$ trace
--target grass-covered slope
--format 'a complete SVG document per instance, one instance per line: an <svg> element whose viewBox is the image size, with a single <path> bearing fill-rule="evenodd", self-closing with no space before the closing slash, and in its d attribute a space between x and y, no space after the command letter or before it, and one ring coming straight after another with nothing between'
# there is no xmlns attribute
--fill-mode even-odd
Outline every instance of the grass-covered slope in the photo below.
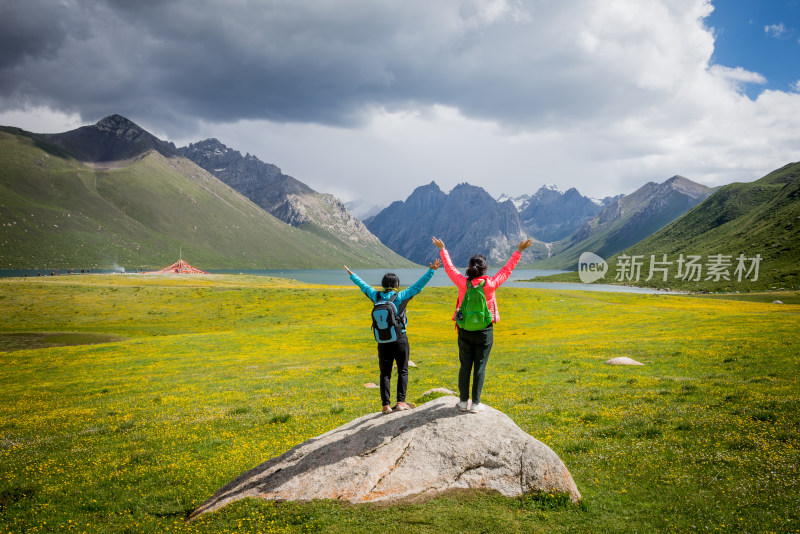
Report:
<svg viewBox="0 0 800 534"><path fill-rule="evenodd" d="M370 304L356 287L306 286L293 281L239 276L160 277L134 274L0 279L0 337L7 341L0 349L0 524L5 532L208 532L357 533L682 532L792 532L800 522L800 408L798 306L665 295L641 295L500 288L497 295L504 319L497 325L482 401L506 413L526 432L550 446L567 465L584 499L581 508L550 494L517 499L479 492L454 492L430 501L378 506L322 501L308 503L241 501L186 526L185 516L232 478L310 438L380 409L379 392L363 386L378 379L375 346L368 329ZM414 367L409 370L409 401L422 404L426 390L443 386L456 391L459 362L451 320L454 288L426 288L409 306L409 334ZM603 361L625 355L646 365L638 367L608 366ZM33 334L72 333L44 338L32 343ZM81 341L95 345L57 346ZM320 300L328 316L320 319Z"/></svg>
<svg viewBox="0 0 800 534"><path fill-rule="evenodd" d="M154 150L131 160L111 164L87 166L71 158L60 149L18 130L5 128L0 135L0 268L94 268L120 265L130 269L159 267L173 263L181 250L184 258L201 268L280 268L339 267L343 264L367 267L382 265L381 258L362 248L343 246L341 241L333 241L281 222L226 185L184 158L176 157L167 158Z"/></svg>
<svg viewBox="0 0 800 534"><path fill-rule="evenodd" d="M722 188L682 217L647 239L626 250L626 255L642 255L649 261L650 255L656 255L660 260L665 253L669 260L675 260L681 255L699 255L706 264L709 255L731 255L733 264L730 270L730 280L707 280L708 272L704 271L699 282L680 280L671 275L666 283L657 275L647 285L697 290L732 291L747 291L776 288L796 288L800 283L800 163L791 163L754 182L731 184ZM743 278L742 283L733 275L740 253L748 259L760 254L761 259L757 281ZM677 267L673 266L672 274L677 274ZM616 256L609 264L619 261Z"/></svg>

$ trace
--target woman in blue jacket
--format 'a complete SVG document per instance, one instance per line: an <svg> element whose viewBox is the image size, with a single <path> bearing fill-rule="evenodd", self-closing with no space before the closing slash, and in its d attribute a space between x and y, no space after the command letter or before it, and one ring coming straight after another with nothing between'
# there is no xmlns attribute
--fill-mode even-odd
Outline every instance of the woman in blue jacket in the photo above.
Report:
<svg viewBox="0 0 800 534"><path fill-rule="evenodd" d="M349 273L350 278L373 303L390 300L394 297L393 302L402 321L403 325L401 331L397 333L397 340L377 344L380 374L380 391L384 414L392 413L393 409L390 404L390 388L392 368L396 361L398 371L397 382L397 403L394 410L399 411L411 409L410 405L405 402L408 379L408 367L410 351L405 328L407 321L405 314L405 309L409 301L425 287L441 264L440 260L436 259L433 263L429 264L429 269L420 279L407 289L399 291L399 277L393 273L386 273L382 280L382 291L377 291L366 283L345 265L345 269Z"/></svg>

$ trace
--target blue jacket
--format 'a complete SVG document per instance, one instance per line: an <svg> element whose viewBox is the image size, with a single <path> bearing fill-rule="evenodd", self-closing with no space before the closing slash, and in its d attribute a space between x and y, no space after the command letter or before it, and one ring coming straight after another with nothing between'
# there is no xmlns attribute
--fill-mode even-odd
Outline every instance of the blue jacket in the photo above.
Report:
<svg viewBox="0 0 800 534"><path fill-rule="evenodd" d="M425 286L435 274L435 269L430 268L422 277L409 287L397 293L394 303L398 310L401 311L405 309L404 302L407 306L408 301L423 290ZM356 284L361 290L374 304L378 301L378 297L380 294L380 300L388 300L395 291L394 289L387 291L378 291L366 283L357 274L353 273L350 276L350 280Z"/></svg>

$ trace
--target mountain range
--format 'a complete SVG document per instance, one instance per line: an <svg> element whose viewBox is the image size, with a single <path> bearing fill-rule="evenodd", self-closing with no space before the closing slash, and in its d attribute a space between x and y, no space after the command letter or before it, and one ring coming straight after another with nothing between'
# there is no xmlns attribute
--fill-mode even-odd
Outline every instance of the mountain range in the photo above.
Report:
<svg viewBox="0 0 800 534"><path fill-rule="evenodd" d="M566 238L605 207L623 196L607 197L601 200L591 199L580 194L576 188L570 188L565 193L553 185L543 185L534 195L524 195L514 198L503 196L497 201L502 202L507 199L512 201L519 212L521 221L526 231L538 240L550 243Z"/></svg>
<svg viewBox="0 0 800 534"><path fill-rule="evenodd" d="M497 201L481 188L467 184L459 184L448 195L434 183L416 188L405 201L396 201L376 215L364 221L368 229L395 252L418 263L424 262L430 254L430 235L442 238L457 265L466 265L470 256L475 253L483 253L494 264L502 264L520 241L530 236L535 244L523 254L522 262L538 268L576 269L579 254L587 250L596 250L609 256L641 240L675 219L709 195L712 190L682 177L675 176L661 184L651 182L631 194L596 200L583 196L573 187L564 193L553 186L543 186L534 195L511 198L504 195Z"/></svg>
<svg viewBox="0 0 800 534"><path fill-rule="evenodd" d="M526 238L526 233L521 223L517 210L511 201L498 202L482 188L463 183L458 185L448 193L443 192L434 181L427 185L416 188L405 201L396 201L376 215L363 221L367 228L392 250L417 263L427 263L436 257L436 251L431 242L432 235L441 238L445 243L455 265L467 265L470 256L476 253L485 254L491 264L504 263L517 244ZM543 244L526 251L526 259L531 262L535 254L547 254Z"/></svg>
<svg viewBox="0 0 800 534"><path fill-rule="evenodd" d="M336 214L323 218L308 210L304 221L296 226L284 222L179 153L173 144L161 141L124 117L112 114L96 124L61 134L35 134L7 126L0 129L0 184L0 268L95 268L116 265L150 268L172 263L179 255L203 268L257 268L340 267L344 262L355 267L410 266L414 264L387 249L373 237L357 236L353 239L330 238L325 235L342 229L325 227ZM318 210L328 215L329 207L323 204ZM342 217L344 225L359 225Z"/></svg>
<svg viewBox="0 0 800 534"><path fill-rule="evenodd" d="M580 254L586 251L590 251L602 257L609 257L637 243L665 226L711 195L712 189L680 176L674 176L660 184L650 181L629 195L617 197L573 233L552 246L552 256L539 264L540 268L576 269Z"/></svg>
<svg viewBox="0 0 800 534"><path fill-rule="evenodd" d="M216 139L208 139L179 149L177 153L190 160L251 200L266 211L286 223L313 233L328 241L341 244L343 249L351 249L355 246L366 252L372 250L386 250L379 239L368 230L360 220L352 216L343 203L332 195L319 193L292 177L284 174L277 166L263 162L249 154L242 156L240 152L229 148Z"/></svg>

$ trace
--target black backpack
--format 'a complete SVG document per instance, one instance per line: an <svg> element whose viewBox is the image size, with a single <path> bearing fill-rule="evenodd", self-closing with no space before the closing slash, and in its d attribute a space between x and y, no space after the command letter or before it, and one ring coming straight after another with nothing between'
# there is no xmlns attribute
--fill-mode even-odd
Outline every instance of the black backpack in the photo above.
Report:
<svg viewBox="0 0 800 534"><path fill-rule="evenodd" d="M375 339L378 343L389 343L397 340L407 322L405 314L405 301L401 306L403 309L399 311L394 302L398 294L394 292L388 300L381 300L382 294L378 293L377 298L379 299L374 305L371 316L372 318L372 328Z"/></svg>

